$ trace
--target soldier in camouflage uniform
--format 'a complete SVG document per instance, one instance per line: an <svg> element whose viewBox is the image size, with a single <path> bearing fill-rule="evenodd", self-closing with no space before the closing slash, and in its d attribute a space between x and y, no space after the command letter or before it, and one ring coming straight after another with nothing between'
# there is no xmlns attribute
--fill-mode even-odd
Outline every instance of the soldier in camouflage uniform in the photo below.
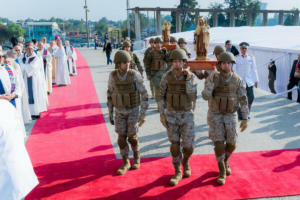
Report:
<svg viewBox="0 0 300 200"><path fill-rule="evenodd" d="M214 49L213 53L215 56L218 61L220 57L220 55L221 53L226 52L225 47L220 45L216 45Z"/></svg>
<svg viewBox="0 0 300 200"><path fill-rule="evenodd" d="M237 138L237 132L236 128L237 124L237 117L236 112L240 104L243 117L243 119L240 124L241 131L244 131L247 127L247 120L249 112L246 91L246 85L238 75L233 72L232 67L235 62L235 58L232 53L225 52L220 54L218 63L219 70L211 73L205 82L205 87L202 93L203 99L208 101L209 111L208 109L207 120L209 127L209 137L214 143L214 148L219 170L219 175L217 181L218 184L223 185L227 176L231 174L231 170L228 163L228 160L230 156L236 148Z"/></svg>
<svg viewBox="0 0 300 200"><path fill-rule="evenodd" d="M179 38L178 40L178 44L180 48L184 50L186 53L188 58L191 58L191 54L189 50L186 46L187 43L185 39L183 38Z"/></svg>
<svg viewBox="0 0 300 200"><path fill-rule="evenodd" d="M151 98L154 98L154 88L152 82L150 80L151 78L151 66L147 65L147 62L146 62L148 55L154 48L154 38L150 38L149 43L150 43L150 47L147 48L144 54L144 56L143 61L146 73L147 79L148 80L150 81L150 87L152 96Z"/></svg>
<svg viewBox="0 0 300 200"><path fill-rule="evenodd" d="M136 70L137 67L143 79L143 69L139 60L139 59L135 53L134 53L130 50L131 48L131 43L127 41L124 41L122 46L122 50L128 51L131 57L130 65L130 69L132 69Z"/></svg>
<svg viewBox="0 0 300 200"><path fill-rule="evenodd" d="M161 97L160 104L160 119L162 124L166 127L169 140L171 144L170 149L172 160L175 170L175 174L171 179L169 183L173 186L177 184L182 179L181 162L183 166L183 173L185 177L189 177L191 174L191 170L189 164L189 159L193 152L194 148L194 111L197 94L197 85L194 80L194 75L188 69L184 69L184 64L187 59L186 53L181 49L177 49L172 52L171 57L172 61L172 70L168 71L163 77L161 81L160 90ZM182 146L182 152L181 151Z"/></svg>
<svg viewBox="0 0 300 200"><path fill-rule="evenodd" d="M151 75L150 76L150 80L152 83L154 87L154 95L158 105L160 98L160 83L161 79L164 74L168 69L166 61L167 57L167 53L166 49L162 48L162 42L161 38L157 37L155 40L155 46L154 50L150 51L147 57L146 62L149 67L150 65L150 71L146 73Z"/></svg>
<svg viewBox="0 0 300 200"><path fill-rule="evenodd" d="M115 53L114 62L118 69L117 69L110 73L108 84L107 97L110 123L115 126L115 130L118 135L118 143L123 160L123 163L121 167L117 172L118 175L122 175L126 173L126 171L130 169L131 165L128 157L129 151L129 147L127 142L129 142L133 151L134 158L133 162L132 169L138 169L140 166L140 155L138 147L138 139L137 135L138 131L138 127L142 125L145 121L145 114L148 107L148 95L144 85L143 80L139 73L136 70L130 69L130 63L131 59L130 54L126 51L121 50ZM115 121L113 115L114 109L115 107Z"/></svg>
<svg viewBox="0 0 300 200"><path fill-rule="evenodd" d="M172 53L175 49L170 49L172 50L167 50L167 61L168 69L171 69L172 65L172 59L171 61L170 57ZM170 44L172 45L176 45L176 49L178 49L177 43L177 39L173 36L170 36Z"/></svg>

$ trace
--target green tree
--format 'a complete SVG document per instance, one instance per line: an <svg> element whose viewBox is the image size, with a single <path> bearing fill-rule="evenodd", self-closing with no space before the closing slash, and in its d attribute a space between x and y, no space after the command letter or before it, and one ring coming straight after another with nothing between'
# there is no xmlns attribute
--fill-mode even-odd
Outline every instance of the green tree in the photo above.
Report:
<svg viewBox="0 0 300 200"><path fill-rule="evenodd" d="M228 16L223 13L218 13L218 26L222 26L224 27L229 26L229 21ZM210 4L209 8L212 9L224 9L224 4L220 3L213 3L211 4ZM209 22L210 26L213 26L213 14L211 13L209 13Z"/></svg>
<svg viewBox="0 0 300 200"><path fill-rule="evenodd" d="M258 0L225 0L224 2L227 6L226 8L235 10L238 9L250 10L255 11L260 9L260 1ZM238 26L243 26L247 25L247 13L243 12L241 13L235 13L235 25ZM252 17L252 24L250 25L254 25L256 23L256 19L258 15L258 13L253 12ZM229 12L227 15L227 18L229 18Z"/></svg>
<svg viewBox="0 0 300 200"><path fill-rule="evenodd" d="M1 24L0 25L0 44L4 43L5 42L9 39L9 35L7 31L5 26Z"/></svg>
<svg viewBox="0 0 300 200"><path fill-rule="evenodd" d="M7 31L9 35L9 37L17 37L21 36L24 37L25 33L25 31L19 24L11 23L9 25L8 23L7 30Z"/></svg>
<svg viewBox="0 0 300 200"><path fill-rule="evenodd" d="M181 29L182 31L189 30L190 27L194 24L195 24L195 13L187 12L181 12ZM180 2L178 6L176 7L180 9L180 8L195 9L198 4L197 0L180 0ZM171 13L172 20L171 22L172 26L171 31L174 32L175 32L176 26L176 13L174 12Z"/></svg>
<svg viewBox="0 0 300 200"><path fill-rule="evenodd" d="M292 13L287 14L285 16L284 25L289 26L293 26L294 24L294 14ZM298 11L300 9L296 8L291 9L294 11Z"/></svg>

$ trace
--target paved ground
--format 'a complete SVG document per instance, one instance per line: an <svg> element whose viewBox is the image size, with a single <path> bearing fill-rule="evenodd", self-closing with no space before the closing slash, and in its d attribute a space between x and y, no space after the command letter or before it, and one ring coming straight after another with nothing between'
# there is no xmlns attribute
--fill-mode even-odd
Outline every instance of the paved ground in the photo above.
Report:
<svg viewBox="0 0 300 200"><path fill-rule="evenodd" d="M256 98L254 104L248 129L244 133L240 133L237 152L241 152L267 150L291 149L300 147L300 105L283 98L278 98L267 92L257 89L255 92ZM153 98L150 102L150 107L147 113L147 122L139 129L140 150L143 157L154 157L169 156L169 143L167 137L165 128L161 124L159 120L159 114L156 109L156 104ZM108 75L114 69L114 65L106 65L106 59L104 53L98 50L79 49L87 60L91 71L101 106L107 125L116 156L120 158L119 150L117 144L117 136L112 125L108 121L108 111L106 103L106 95ZM195 154L213 154L213 148L212 143L208 138L208 127L206 121L206 114L208 109L207 104L201 97L201 92L203 87L204 81L198 81L198 95L197 106L195 112L195 132L196 136L195 141ZM287 197L271 198L276 200L287 199L300 199L299 195ZM145 84L149 92L149 81L145 81ZM142 55L139 54L140 59L142 60Z"/></svg>
<svg viewBox="0 0 300 200"><path fill-rule="evenodd" d="M251 115L251 119L249 123L249 127L244 133L240 133L237 152L241 152L267 150L288 149L300 148L300 105L296 103L289 101L284 98L277 98L272 94L256 89L255 93L256 97ZM143 157L154 157L169 156L169 143L167 137L165 128L160 123L155 101L151 98L149 111L147 111L146 122L139 130L140 150ZM86 58L92 73L93 79L104 116L107 123L107 126L116 156L120 158L119 150L117 144L117 136L112 125L108 121L108 111L106 103L106 95L108 75L114 69L114 65L106 65L106 60L105 55L101 50L83 49L79 49L82 54ZM207 104L201 97L201 92L203 87L204 81L198 81L198 98L195 113L195 132L196 136L195 141L195 154L213 154L213 148L212 143L208 138L208 127L206 122ZM29 135L35 122L26 125L27 134ZM290 197L270 198L273 199L300 199L300 196L292 196ZM145 84L149 92L149 81L145 81ZM141 54L137 55L142 59Z"/></svg>

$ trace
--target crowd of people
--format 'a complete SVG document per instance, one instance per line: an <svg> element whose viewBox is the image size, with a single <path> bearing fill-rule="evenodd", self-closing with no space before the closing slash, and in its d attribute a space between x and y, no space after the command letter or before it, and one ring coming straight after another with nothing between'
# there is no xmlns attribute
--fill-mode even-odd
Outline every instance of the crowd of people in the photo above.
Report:
<svg viewBox="0 0 300 200"><path fill-rule="evenodd" d="M209 126L209 138L213 141L215 154L219 170L219 175L216 182L221 185L225 184L226 177L232 174L229 164L229 158L236 148L238 131L236 126L239 120L241 132L247 128L252 104L255 98L253 89L258 87L259 80L255 57L248 53L249 43L243 42L239 44L239 50L231 44L230 40L226 41L224 45L217 45L213 52L217 61L217 70L190 70L186 61L192 56L186 45L187 41L183 38L177 39L171 36L168 44L176 47L167 49L160 37L149 39L149 46L145 52L143 62L147 78L150 82L150 92L156 101L161 123L166 129L170 144L170 151L175 172L169 182L171 186L177 185L182 178L191 176L191 168L189 164L189 160L194 150L194 113L197 97L197 87L196 78L205 79L205 84L202 94L203 99L208 101L207 122ZM107 95L107 103L109 110L109 119L111 124L115 126L115 131L118 135L118 144L123 160L123 164L117 171L117 175L123 175L131 168L137 170L140 166L140 158L138 134L138 128L145 123L146 113L148 106L148 93L143 82L143 69L138 58L130 49L130 41L125 41L121 50L116 53L114 59L115 69L109 76ZM299 59L295 60L291 75L290 88L299 83L296 78L300 73L300 53ZM268 67L270 73L269 78L271 91L275 94L274 83L276 76L276 63L272 60ZM129 159L129 144L133 152L133 161L132 166ZM181 164L183 168L182 173Z"/></svg>
<svg viewBox="0 0 300 200"><path fill-rule="evenodd" d="M76 64L77 56L75 51L68 41L63 42L58 35L55 39L48 44L45 36L39 42L35 39L24 43L22 38L12 39L13 48L5 52L0 48L0 144L0 166L1 164L0 172L1 176L0 181L0 189L1 199L22 199L39 183L34 173L29 157L25 148L24 140L26 136L26 133L24 124L29 123L33 120L40 118L42 112L47 111L47 107L49 103L48 96L51 95L53 85L64 86L71 84L70 77L77 74Z"/></svg>
<svg viewBox="0 0 300 200"><path fill-rule="evenodd" d="M35 39L23 43L22 40L18 41L13 41L13 49L6 51L0 50L0 65L0 98L8 101L15 106L25 124L28 123L32 120L39 118L41 113L47 110L48 100L48 95L51 94L53 85L64 86L70 84L70 76L77 75L76 64L77 57L76 52L70 44L69 41L65 41L65 46L61 40L58 36L48 44L45 36L39 42Z"/></svg>

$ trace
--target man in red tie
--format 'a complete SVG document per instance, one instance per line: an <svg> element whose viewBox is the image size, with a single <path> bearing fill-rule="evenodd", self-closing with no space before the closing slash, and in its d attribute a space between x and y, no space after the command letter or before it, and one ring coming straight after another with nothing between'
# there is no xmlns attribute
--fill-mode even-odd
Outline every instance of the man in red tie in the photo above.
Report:
<svg viewBox="0 0 300 200"><path fill-rule="evenodd" d="M289 83L287 87L288 90L293 88L294 86L298 86L300 79L300 53L298 53L298 59L294 60L290 75ZM288 99L292 100L292 92L289 92L288 95ZM298 89L298 95L297 102L300 103L300 93Z"/></svg>

